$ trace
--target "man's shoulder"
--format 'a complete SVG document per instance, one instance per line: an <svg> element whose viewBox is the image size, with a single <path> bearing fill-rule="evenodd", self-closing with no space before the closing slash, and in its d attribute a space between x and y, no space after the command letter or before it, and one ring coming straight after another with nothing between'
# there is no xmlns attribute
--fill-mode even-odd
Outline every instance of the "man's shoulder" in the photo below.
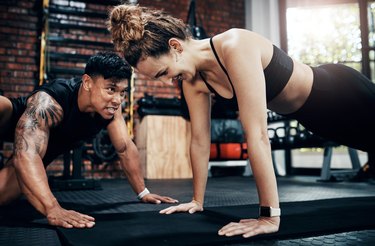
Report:
<svg viewBox="0 0 375 246"><path fill-rule="evenodd" d="M44 92L48 94L58 102L65 110L68 106L68 108L72 106L75 100L77 100L77 92L82 81L79 79L74 78L70 79L65 79L59 78L44 84L36 89L35 92Z"/></svg>
<svg viewBox="0 0 375 246"><path fill-rule="evenodd" d="M59 91L60 90L74 91L76 88L78 86L82 83L81 79L75 78L69 79L59 78L46 83L39 87L40 90L47 89Z"/></svg>
<svg viewBox="0 0 375 246"><path fill-rule="evenodd" d="M66 79L60 78L51 81L47 83L45 83L37 88L36 89L35 91L44 91L51 95L53 97L63 97L67 95L72 93L77 90L82 81L79 79L71 78L73 79Z"/></svg>

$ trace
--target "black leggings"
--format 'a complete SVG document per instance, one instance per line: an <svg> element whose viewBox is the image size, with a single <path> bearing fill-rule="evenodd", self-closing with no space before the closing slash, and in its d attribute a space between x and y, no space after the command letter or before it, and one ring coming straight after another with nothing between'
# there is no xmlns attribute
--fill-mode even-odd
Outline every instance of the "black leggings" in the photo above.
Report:
<svg viewBox="0 0 375 246"><path fill-rule="evenodd" d="M359 72L349 67L339 64L328 64L313 68L314 79L311 93L305 103L300 109L293 113L284 116L298 120L305 128L322 137L353 148L369 152L375 152L375 84Z"/></svg>

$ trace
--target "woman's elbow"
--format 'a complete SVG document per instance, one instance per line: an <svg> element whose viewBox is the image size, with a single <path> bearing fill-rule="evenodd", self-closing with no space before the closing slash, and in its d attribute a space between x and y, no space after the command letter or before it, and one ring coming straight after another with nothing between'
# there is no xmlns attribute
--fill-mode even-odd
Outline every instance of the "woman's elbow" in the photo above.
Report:
<svg viewBox="0 0 375 246"><path fill-rule="evenodd" d="M245 136L247 140L247 142L250 142L259 144L267 146L271 145L270 144L268 133L267 131L260 130L258 131L251 131L245 132Z"/></svg>
<svg viewBox="0 0 375 246"><path fill-rule="evenodd" d="M211 144L210 137L209 135L204 136L200 135L192 135L191 138L191 146L195 146L202 149L209 149Z"/></svg>

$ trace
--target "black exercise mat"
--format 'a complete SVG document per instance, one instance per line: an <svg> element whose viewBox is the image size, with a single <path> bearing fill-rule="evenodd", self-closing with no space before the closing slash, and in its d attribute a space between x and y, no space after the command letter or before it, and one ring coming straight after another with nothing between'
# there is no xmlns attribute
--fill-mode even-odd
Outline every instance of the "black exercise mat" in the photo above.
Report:
<svg viewBox="0 0 375 246"><path fill-rule="evenodd" d="M242 218L256 217L258 205L251 205L216 207L206 208L204 212L194 214L180 213L168 215L161 215L157 211L113 214L96 214L96 227L89 229L67 229L59 228L58 233L63 245L109 245L113 246L118 245L215 245L242 243L256 240L287 239L316 236L351 231L355 231L375 228L375 197L358 197L354 198L347 198L281 203L282 212L281 225L279 232L272 234L258 236L253 238L245 239L240 236L232 237L222 237L217 235L217 231L223 226L232 221L237 221Z"/></svg>

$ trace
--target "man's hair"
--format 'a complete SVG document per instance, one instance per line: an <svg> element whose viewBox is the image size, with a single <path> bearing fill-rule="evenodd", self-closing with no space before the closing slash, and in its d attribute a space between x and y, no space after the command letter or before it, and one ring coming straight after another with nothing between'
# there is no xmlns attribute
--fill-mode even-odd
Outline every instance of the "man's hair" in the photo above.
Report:
<svg viewBox="0 0 375 246"><path fill-rule="evenodd" d="M130 65L122 58L117 54L113 52L101 52L97 54L90 57L86 65L84 73L92 77L99 76L103 76L104 79L110 79L116 81L127 79L130 79L132 72Z"/></svg>

